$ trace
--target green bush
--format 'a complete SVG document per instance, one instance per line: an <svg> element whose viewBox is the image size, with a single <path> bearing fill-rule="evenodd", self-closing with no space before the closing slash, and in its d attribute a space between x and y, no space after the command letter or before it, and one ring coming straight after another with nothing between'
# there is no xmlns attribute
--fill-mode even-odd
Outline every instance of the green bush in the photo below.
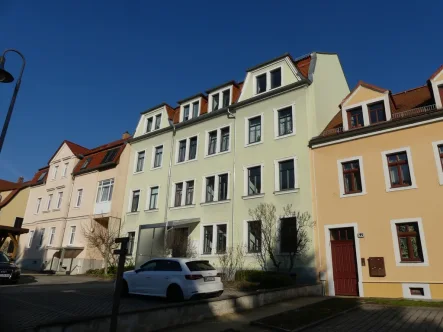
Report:
<svg viewBox="0 0 443 332"><path fill-rule="evenodd" d="M86 272L86 274L99 276L104 275L104 269L102 268L100 269L91 269ZM108 275L115 275L117 271L117 266L109 266L108 269ZM134 270L134 265L128 265L124 267L124 271Z"/></svg>
<svg viewBox="0 0 443 332"><path fill-rule="evenodd" d="M243 270L241 271L237 271L235 276L235 280L238 281L252 283L258 283L259 285L258 287L262 289L267 289L285 287L290 286L295 284L295 279L288 274L276 272L269 271L253 270Z"/></svg>

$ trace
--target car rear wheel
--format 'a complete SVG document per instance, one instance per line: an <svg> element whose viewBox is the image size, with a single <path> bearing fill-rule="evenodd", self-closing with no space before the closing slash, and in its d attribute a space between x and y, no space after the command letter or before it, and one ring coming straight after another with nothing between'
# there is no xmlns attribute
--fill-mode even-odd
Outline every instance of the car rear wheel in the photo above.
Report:
<svg viewBox="0 0 443 332"><path fill-rule="evenodd" d="M171 285L170 285L167 290L167 297L168 301L175 302L183 301L184 299L183 292L179 286L175 284Z"/></svg>
<svg viewBox="0 0 443 332"><path fill-rule="evenodd" d="M122 284L121 293L120 292L122 298L123 297L127 297L129 294L129 290L127 282L128 281L122 280Z"/></svg>

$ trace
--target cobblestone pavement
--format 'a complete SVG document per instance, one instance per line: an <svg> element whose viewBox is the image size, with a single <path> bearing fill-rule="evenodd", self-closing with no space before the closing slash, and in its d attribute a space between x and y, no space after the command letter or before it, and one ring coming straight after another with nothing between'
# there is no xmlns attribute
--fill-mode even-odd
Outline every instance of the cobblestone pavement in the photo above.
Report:
<svg viewBox="0 0 443 332"><path fill-rule="evenodd" d="M22 284L16 285L0 285L0 331L22 331L42 324L60 320L68 320L74 317L87 317L110 314L112 309L113 281L104 281L94 278L82 276L37 276L23 276ZM121 300L120 312L144 309L167 303L164 299L142 296L132 296Z"/></svg>
<svg viewBox="0 0 443 332"><path fill-rule="evenodd" d="M304 330L307 332L317 332L321 331L336 332L349 332L353 331L366 332L374 331L375 332L402 331L425 332L443 331L443 309L418 307L393 307L374 305L363 305L360 309L354 310L330 320L312 328Z"/></svg>

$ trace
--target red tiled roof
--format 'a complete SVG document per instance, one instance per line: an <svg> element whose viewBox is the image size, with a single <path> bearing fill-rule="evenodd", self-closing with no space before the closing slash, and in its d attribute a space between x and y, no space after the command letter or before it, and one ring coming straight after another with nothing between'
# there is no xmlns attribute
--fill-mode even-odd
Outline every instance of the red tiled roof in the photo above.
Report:
<svg viewBox="0 0 443 332"><path fill-rule="evenodd" d="M304 58L293 61L295 65L302 75L306 78L308 78L309 69L311 61L311 55L309 55L305 57Z"/></svg>
<svg viewBox="0 0 443 332"><path fill-rule="evenodd" d="M0 179L0 192L3 191L8 191L14 189L15 189L21 186L21 183L16 183Z"/></svg>
<svg viewBox="0 0 443 332"><path fill-rule="evenodd" d="M66 143L70 149L75 155L79 154L83 154L88 153L89 150L86 148L70 141L66 140L63 142Z"/></svg>
<svg viewBox="0 0 443 332"><path fill-rule="evenodd" d="M28 187L32 185L32 179L31 181L23 182L12 182L0 179L0 192L8 191L12 190L11 191L6 197L2 197L0 201L0 209L7 205L21 190Z"/></svg>

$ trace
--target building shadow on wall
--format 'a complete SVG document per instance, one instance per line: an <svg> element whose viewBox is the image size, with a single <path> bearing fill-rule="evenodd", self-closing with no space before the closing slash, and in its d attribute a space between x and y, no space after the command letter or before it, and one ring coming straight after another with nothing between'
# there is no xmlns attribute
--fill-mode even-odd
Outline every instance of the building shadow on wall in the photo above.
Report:
<svg viewBox="0 0 443 332"><path fill-rule="evenodd" d="M44 233L38 228L33 234L29 233L20 237L20 245L18 253L16 257L16 262L18 266L22 269L22 273L25 273L29 271L36 272L50 271L51 260L48 260L47 250L48 250L44 244ZM54 270L55 272L56 267L55 265Z"/></svg>

